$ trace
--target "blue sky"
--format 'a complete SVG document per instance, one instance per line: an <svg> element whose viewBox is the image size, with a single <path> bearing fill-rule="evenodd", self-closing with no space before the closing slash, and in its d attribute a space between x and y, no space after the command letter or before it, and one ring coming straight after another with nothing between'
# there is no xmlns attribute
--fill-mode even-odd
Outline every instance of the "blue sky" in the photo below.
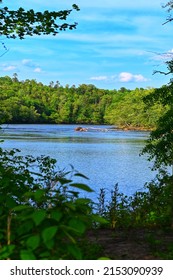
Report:
<svg viewBox="0 0 173 280"><path fill-rule="evenodd" d="M42 0L19 1L4 0L2 5L7 6L12 9L16 9L21 6L27 9L44 10L58 10L70 8L74 2L82 9L78 12L74 11L69 18L70 22L78 22L77 30L61 32L56 37L52 36L28 37L25 40L1 39L9 50L7 53L0 57L0 76L11 76L16 72L20 80L33 79L48 85L50 81L59 81L63 86L68 85L93 84L99 88L112 89L117 89L124 87L131 89L138 87L159 87L164 84L168 83L170 77L158 74L153 75L153 70L161 70L166 69L164 65L164 56L157 54L162 53L173 53L172 35L173 27L171 23L163 25L167 15L167 11L160 6L168 1L150 0L86 0L68 0L64 1L56 0L52 1ZM1 44L0 49L2 55L4 51Z"/></svg>

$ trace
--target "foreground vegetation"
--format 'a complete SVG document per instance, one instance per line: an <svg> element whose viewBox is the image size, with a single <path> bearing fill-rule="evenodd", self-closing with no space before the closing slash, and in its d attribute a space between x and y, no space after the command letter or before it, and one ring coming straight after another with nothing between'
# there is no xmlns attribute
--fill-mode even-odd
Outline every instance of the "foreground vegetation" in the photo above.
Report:
<svg viewBox="0 0 173 280"><path fill-rule="evenodd" d="M7 77L0 77L1 104L0 102L0 115L1 123L66 123L109 124L117 125L122 128L151 129L155 127L157 121L161 116L165 110L160 102L156 102L151 106L146 106L143 100L143 98L151 94L155 89L142 89L129 90L125 88L121 88L120 90L105 90L96 88L94 85L89 85L83 84L78 87L65 85L65 87L61 86L59 82L54 83L52 82L47 86L32 80L19 81L15 73L13 78Z"/></svg>
<svg viewBox="0 0 173 280"><path fill-rule="evenodd" d="M111 199L108 203L105 203L106 199L104 189L101 189L99 200L95 203L89 199L80 197L80 189L90 192L92 191L88 185L79 183L81 177L87 179L85 176L73 170L66 173L60 172L57 173L55 167L56 161L48 157L43 156L36 158L29 156L25 157L21 156L18 150L6 151L0 149L0 222L1 226L0 231L0 259L92 259L111 256L107 255L103 255L102 248L97 242L91 242L90 237L87 237L89 232L95 232L94 235L104 228L109 229L116 234L116 230L126 231L132 229L148 229L157 228L165 230L171 229L173 213L172 198L172 182L173 178L163 171L154 181L146 185L146 190L136 193L131 198L119 193L117 184L112 192ZM173 256L172 248L169 252L169 256Z"/></svg>
<svg viewBox="0 0 173 280"><path fill-rule="evenodd" d="M82 258L82 252L80 248L79 240L86 230L94 223L100 222L102 219L92 212L91 203L90 199L78 198L78 190L82 189L89 192L92 191L87 185L77 183L70 179L71 174L63 174L55 172L55 160L43 156L34 159L32 156L22 157L16 154L18 151L13 150L8 152L0 150L0 248L0 259L80 259ZM84 176L75 172L74 177Z"/></svg>

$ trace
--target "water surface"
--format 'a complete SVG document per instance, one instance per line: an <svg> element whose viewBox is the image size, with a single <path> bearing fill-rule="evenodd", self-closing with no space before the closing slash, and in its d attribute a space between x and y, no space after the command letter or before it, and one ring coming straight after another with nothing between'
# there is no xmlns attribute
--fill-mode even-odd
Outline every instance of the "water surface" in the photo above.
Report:
<svg viewBox="0 0 173 280"><path fill-rule="evenodd" d="M127 195L131 195L137 190L142 190L145 182L149 181L154 178L154 174L149 168L153 165L143 156L138 156L143 147L148 136L148 132L128 131L122 131L114 130L109 126L84 126L90 129L86 132L79 132L75 131L76 125L3 125L0 131L0 138L6 140L0 145L7 149L16 148L20 149L22 154L26 155L30 154L34 156L43 155L47 155L57 160L57 168L61 169L70 170L70 164L74 166L75 169L89 177L88 185L96 192L92 195L95 199L98 197L100 188L106 188L106 192L110 195L110 191L117 182L119 185L119 190Z"/></svg>

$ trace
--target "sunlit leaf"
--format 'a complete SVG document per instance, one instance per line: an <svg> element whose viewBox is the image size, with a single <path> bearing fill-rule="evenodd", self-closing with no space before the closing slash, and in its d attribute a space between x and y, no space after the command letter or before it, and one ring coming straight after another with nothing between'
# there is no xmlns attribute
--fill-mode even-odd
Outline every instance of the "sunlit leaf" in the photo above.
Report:
<svg viewBox="0 0 173 280"><path fill-rule="evenodd" d="M21 260L36 260L36 258L34 254L32 254L34 253L28 250L21 250L20 255Z"/></svg>
<svg viewBox="0 0 173 280"><path fill-rule="evenodd" d="M50 227L49 227L43 230L42 235L42 236L44 243L45 243L53 238L57 232L58 228L58 226L52 226Z"/></svg>
<svg viewBox="0 0 173 280"><path fill-rule="evenodd" d="M70 186L83 190L89 192L93 192L93 191L88 185L80 183L73 183L71 184L70 185Z"/></svg>
<svg viewBox="0 0 173 280"><path fill-rule="evenodd" d="M29 237L26 242L27 247L33 250L34 250L39 246L40 242L40 236L39 235L36 235Z"/></svg>
<svg viewBox="0 0 173 280"><path fill-rule="evenodd" d="M82 234L84 233L86 229L86 225L84 223L78 219L74 218L72 218L69 222L69 226L79 233Z"/></svg>
<svg viewBox="0 0 173 280"><path fill-rule="evenodd" d="M46 210L36 210L32 215L32 219L33 219L35 224L38 225L45 219L46 215Z"/></svg>

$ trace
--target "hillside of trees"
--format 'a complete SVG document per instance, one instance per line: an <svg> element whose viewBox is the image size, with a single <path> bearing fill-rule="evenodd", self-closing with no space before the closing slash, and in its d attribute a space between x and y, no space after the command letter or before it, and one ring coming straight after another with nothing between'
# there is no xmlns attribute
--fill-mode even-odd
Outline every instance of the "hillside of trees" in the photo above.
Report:
<svg viewBox="0 0 173 280"><path fill-rule="evenodd" d="M69 124L73 123L94 124L107 124L116 125L121 128L133 128L150 129L154 128L157 120L163 114L163 106L158 103L148 108L143 102L143 98L147 96L153 92L153 89L136 88L135 90L129 90L125 88L121 88L120 90L110 90L100 89L91 84L83 84L76 87L67 85L63 88L58 81L55 83L51 81L49 85L45 85L35 80L29 80L19 81L17 76L15 73L12 78L6 76L0 78L0 90L1 94L0 99L0 117L1 123L55 123L59 124L64 123Z"/></svg>

